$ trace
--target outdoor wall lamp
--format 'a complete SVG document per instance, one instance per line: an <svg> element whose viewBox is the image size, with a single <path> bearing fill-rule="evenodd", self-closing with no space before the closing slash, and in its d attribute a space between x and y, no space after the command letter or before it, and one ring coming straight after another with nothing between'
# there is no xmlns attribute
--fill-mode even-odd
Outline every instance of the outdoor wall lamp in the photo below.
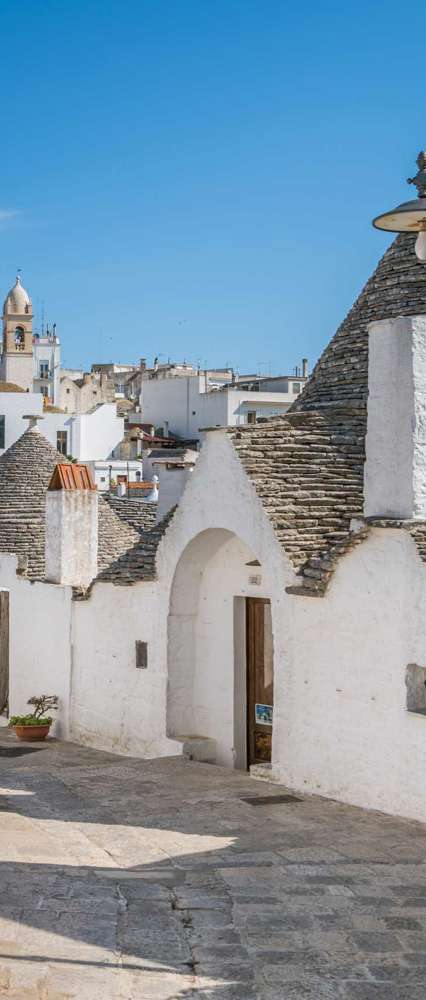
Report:
<svg viewBox="0 0 426 1000"><path fill-rule="evenodd" d="M417 199L402 204L390 211L378 216L373 220L373 224L376 228L393 232L417 232L418 236L415 245L415 252L418 259L421 263L426 263L426 151L421 151L417 158L418 172L414 178L408 178L407 183L416 185L418 193Z"/></svg>

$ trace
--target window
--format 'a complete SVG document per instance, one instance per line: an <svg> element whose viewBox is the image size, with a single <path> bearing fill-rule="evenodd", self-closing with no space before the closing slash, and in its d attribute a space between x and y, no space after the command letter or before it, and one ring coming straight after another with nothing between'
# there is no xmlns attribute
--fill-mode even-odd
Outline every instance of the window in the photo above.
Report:
<svg viewBox="0 0 426 1000"><path fill-rule="evenodd" d="M295 394L299 394L301 390L301 387L299 382L293 382L293 393Z"/></svg>
<svg viewBox="0 0 426 1000"><path fill-rule="evenodd" d="M40 368L40 378L45 379L49 378L49 365L48 361L40 361L39 370Z"/></svg>
<svg viewBox="0 0 426 1000"><path fill-rule="evenodd" d="M15 346L17 350L24 350L25 342L25 332L23 328L19 326L16 326L14 337L15 341Z"/></svg>
<svg viewBox="0 0 426 1000"><path fill-rule="evenodd" d="M5 448L5 417L4 415L0 415L0 448Z"/></svg>
<svg viewBox="0 0 426 1000"><path fill-rule="evenodd" d="M140 482L141 480L141 473L138 471L136 471L135 476L135 480L136 482Z"/></svg>
<svg viewBox="0 0 426 1000"><path fill-rule="evenodd" d="M66 390L67 395L68 394L70 394L70 390L68 387Z"/></svg>
<svg viewBox="0 0 426 1000"><path fill-rule="evenodd" d="M63 456L67 455L67 431L57 431L57 449Z"/></svg>
<svg viewBox="0 0 426 1000"><path fill-rule="evenodd" d="M256 411L248 411L247 416L247 423L250 424L255 424L256 422Z"/></svg>
<svg viewBox="0 0 426 1000"><path fill-rule="evenodd" d="M44 385L40 387L40 391L42 395L46 398L47 398L48 394L48 387Z"/></svg>
<svg viewBox="0 0 426 1000"><path fill-rule="evenodd" d="M147 669L148 665L148 646L147 642L139 640L135 640L135 651L136 667L140 669Z"/></svg>
<svg viewBox="0 0 426 1000"><path fill-rule="evenodd" d="M100 479L101 483L105 483L106 481L106 477L102 477L101 475Z"/></svg>

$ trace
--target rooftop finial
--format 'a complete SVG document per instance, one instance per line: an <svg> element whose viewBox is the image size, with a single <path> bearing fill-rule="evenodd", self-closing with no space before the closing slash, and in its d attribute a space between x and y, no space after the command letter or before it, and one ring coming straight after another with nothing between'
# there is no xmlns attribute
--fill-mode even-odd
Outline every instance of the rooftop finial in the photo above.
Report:
<svg viewBox="0 0 426 1000"><path fill-rule="evenodd" d="M29 421L27 430L38 429L37 425L38 421L44 419L43 415L39 414L24 414L22 418Z"/></svg>
<svg viewBox="0 0 426 1000"><path fill-rule="evenodd" d="M426 151L420 151L417 158L416 162L419 168L419 169L415 177L406 179L408 184L413 184L416 186L419 198L423 198L426 197Z"/></svg>

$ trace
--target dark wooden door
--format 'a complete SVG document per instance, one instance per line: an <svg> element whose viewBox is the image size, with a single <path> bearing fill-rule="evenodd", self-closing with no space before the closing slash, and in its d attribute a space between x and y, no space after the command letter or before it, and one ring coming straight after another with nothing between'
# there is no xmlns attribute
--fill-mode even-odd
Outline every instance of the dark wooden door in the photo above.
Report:
<svg viewBox="0 0 426 1000"><path fill-rule="evenodd" d="M9 593L4 590L0 592L0 714L3 713L8 704L9 684Z"/></svg>
<svg viewBox="0 0 426 1000"><path fill-rule="evenodd" d="M273 708L273 656L271 610L270 603L268 599L246 598L246 623L247 633L246 637L247 659L247 753L248 765L271 761Z"/></svg>

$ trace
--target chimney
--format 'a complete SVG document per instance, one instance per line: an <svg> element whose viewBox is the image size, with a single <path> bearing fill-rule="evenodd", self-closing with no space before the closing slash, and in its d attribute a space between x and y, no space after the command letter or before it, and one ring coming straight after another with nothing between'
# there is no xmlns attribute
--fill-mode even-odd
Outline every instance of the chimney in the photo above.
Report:
<svg viewBox="0 0 426 1000"><path fill-rule="evenodd" d="M426 515L426 316L416 316L382 320L369 325L369 389L367 413L366 461L364 473L364 516L411 519L424 519Z"/></svg>
<svg viewBox="0 0 426 1000"><path fill-rule="evenodd" d="M308 359L303 357L302 362L302 376L307 379L308 373Z"/></svg>
<svg viewBox="0 0 426 1000"><path fill-rule="evenodd" d="M157 512L157 522L162 520L171 508L178 504L188 481L191 477L198 456L196 452L189 450L181 456L173 456L165 452L165 457L154 459L152 465L159 477L153 477L159 484L159 494Z"/></svg>
<svg viewBox="0 0 426 1000"><path fill-rule="evenodd" d="M77 587L87 588L97 574L98 526L98 494L89 467L81 464L64 463L56 466L50 482L46 496L45 551L45 579L50 582Z"/></svg>
<svg viewBox="0 0 426 1000"><path fill-rule="evenodd" d="M153 502L157 503L159 496L159 490L158 488L159 478L157 475L153 475L152 480L152 488L148 494L144 498L144 502Z"/></svg>

